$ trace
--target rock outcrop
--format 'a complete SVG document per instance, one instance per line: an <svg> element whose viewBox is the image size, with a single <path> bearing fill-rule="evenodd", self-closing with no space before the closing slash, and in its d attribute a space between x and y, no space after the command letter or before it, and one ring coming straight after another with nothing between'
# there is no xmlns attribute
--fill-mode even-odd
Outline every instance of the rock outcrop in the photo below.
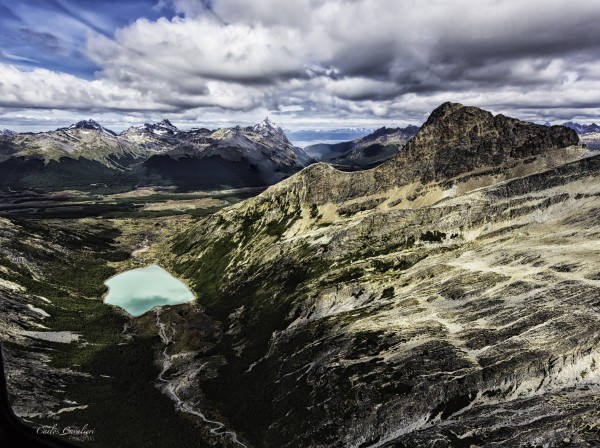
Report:
<svg viewBox="0 0 600 448"><path fill-rule="evenodd" d="M579 140L575 131L561 126L548 127L520 121L500 115L494 116L489 112L473 107L467 107L454 103L445 103L433 111L424 125L399 153L378 167L371 170L349 174L338 172L323 166L312 166L303 172L306 188L305 196L302 200L307 203L339 202L383 192L393 187L401 187L410 183L425 183L447 181L476 169L497 169L520 163L529 157L547 154L554 150L576 145Z"/></svg>
<svg viewBox="0 0 600 448"><path fill-rule="evenodd" d="M433 111L420 131L409 143L404 152L394 159L395 165L400 170L405 169L407 176L416 175L422 183L450 178L479 167L501 165L508 160L535 156L551 150L576 145L579 139L574 130L560 126L547 127L521 121L501 115L494 116L489 112L473 107L467 107L454 103L444 103Z"/></svg>

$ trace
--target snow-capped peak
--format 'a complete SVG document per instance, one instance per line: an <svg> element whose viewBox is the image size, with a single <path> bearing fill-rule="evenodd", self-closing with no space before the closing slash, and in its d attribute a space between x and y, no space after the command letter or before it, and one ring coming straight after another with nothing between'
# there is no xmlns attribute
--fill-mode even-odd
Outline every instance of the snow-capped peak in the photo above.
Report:
<svg viewBox="0 0 600 448"><path fill-rule="evenodd" d="M270 120L267 116L263 121L253 126L252 129L255 132L263 134L283 133L282 128Z"/></svg>
<svg viewBox="0 0 600 448"><path fill-rule="evenodd" d="M168 128L176 132L177 130L178 132L178 128L171 123L168 119L164 119L157 123L157 126L162 126L160 127Z"/></svg>
<svg viewBox="0 0 600 448"><path fill-rule="evenodd" d="M17 133L13 131L8 129L2 128L0 130L0 135L3 136L7 136L16 134Z"/></svg>
<svg viewBox="0 0 600 448"><path fill-rule="evenodd" d="M167 119L164 119L154 124L146 123L144 124L144 128L156 135L175 134L179 133L179 129L175 126Z"/></svg>
<svg viewBox="0 0 600 448"><path fill-rule="evenodd" d="M63 131L73 129L77 129L94 130L106 135L114 136L118 135L116 133L102 126L93 119L86 120L82 120L69 126L68 128L59 128L58 131Z"/></svg>
<svg viewBox="0 0 600 448"><path fill-rule="evenodd" d="M165 118L156 124L162 125L169 126L173 127L173 125L169 120Z"/></svg>

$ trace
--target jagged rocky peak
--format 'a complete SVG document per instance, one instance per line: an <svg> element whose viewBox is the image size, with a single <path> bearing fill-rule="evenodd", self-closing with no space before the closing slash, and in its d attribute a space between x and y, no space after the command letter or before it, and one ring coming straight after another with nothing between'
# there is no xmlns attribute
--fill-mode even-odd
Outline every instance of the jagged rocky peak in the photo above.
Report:
<svg viewBox="0 0 600 448"><path fill-rule="evenodd" d="M16 132L5 128L0 128L0 136L8 136L16 134Z"/></svg>
<svg viewBox="0 0 600 448"><path fill-rule="evenodd" d="M576 131L580 135L600 132L600 126L595 123L589 125L577 123L570 121L561 125L572 129Z"/></svg>
<svg viewBox="0 0 600 448"><path fill-rule="evenodd" d="M416 135L407 145L406 150L393 159L416 170L422 183L452 177L482 166L496 166L511 158L520 158L534 156L555 149L576 145L579 139L574 130L561 126L549 127L522 121L502 115L496 115L481 109L460 104L447 102L436 108Z"/></svg>
<svg viewBox="0 0 600 448"><path fill-rule="evenodd" d="M263 121L251 127L248 130L265 135L274 135L272 134L280 135L284 135L282 128L272 121L267 116Z"/></svg>
<svg viewBox="0 0 600 448"><path fill-rule="evenodd" d="M64 131L72 129L94 130L107 135L116 136L117 134L111 130L104 127L94 120L92 118L87 120L82 120L69 126L68 128L60 128L56 130L60 131Z"/></svg>
<svg viewBox="0 0 600 448"><path fill-rule="evenodd" d="M374 137L391 134L396 132L400 129L398 128L389 128L385 126L382 127L377 129L372 133L369 135Z"/></svg>
<svg viewBox="0 0 600 448"><path fill-rule="evenodd" d="M445 102L439 106L431 112L423 127L428 126L441 121L447 116L464 108L463 104L457 103Z"/></svg>
<svg viewBox="0 0 600 448"><path fill-rule="evenodd" d="M411 124L402 129L405 133L411 133L415 134L419 131L420 127L415 125L413 125Z"/></svg>
<svg viewBox="0 0 600 448"><path fill-rule="evenodd" d="M272 142L283 145L288 146L293 146L289 140L281 127L269 119L267 116L263 121L253 126L250 126L244 129L247 132L254 133L266 138L268 140Z"/></svg>
<svg viewBox="0 0 600 448"><path fill-rule="evenodd" d="M164 119L162 120L156 124L158 126L169 129L175 132L179 131L178 130L178 128L174 125L167 119Z"/></svg>
<svg viewBox="0 0 600 448"><path fill-rule="evenodd" d="M420 128L411 124L404 128L399 127L395 128L389 128L385 126L381 128L377 129L366 137L379 137L383 135L387 135L400 133L411 134L415 135Z"/></svg>
<svg viewBox="0 0 600 448"><path fill-rule="evenodd" d="M363 138L369 138L374 139L378 137L389 135L398 134L414 135L419 131L419 126L409 125L404 128L399 127L393 128L389 128L385 126L381 127L382 128L377 129L370 134Z"/></svg>
<svg viewBox="0 0 600 448"><path fill-rule="evenodd" d="M164 134L173 135L179 133L179 129L175 126L167 119L164 119L159 122L155 123L145 123L144 128L154 134L159 135L166 135Z"/></svg>

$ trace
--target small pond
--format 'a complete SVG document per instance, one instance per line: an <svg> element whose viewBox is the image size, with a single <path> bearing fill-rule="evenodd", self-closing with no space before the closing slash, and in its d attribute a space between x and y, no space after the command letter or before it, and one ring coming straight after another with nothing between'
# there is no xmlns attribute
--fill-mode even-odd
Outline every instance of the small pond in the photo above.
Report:
<svg viewBox="0 0 600 448"><path fill-rule="evenodd" d="M152 265L147 267L129 270L112 277L105 282L109 289L104 301L109 304L119 306L133 316L140 316L155 306L180 304L193 300L194 296L184 283L173 276L158 265Z"/></svg>

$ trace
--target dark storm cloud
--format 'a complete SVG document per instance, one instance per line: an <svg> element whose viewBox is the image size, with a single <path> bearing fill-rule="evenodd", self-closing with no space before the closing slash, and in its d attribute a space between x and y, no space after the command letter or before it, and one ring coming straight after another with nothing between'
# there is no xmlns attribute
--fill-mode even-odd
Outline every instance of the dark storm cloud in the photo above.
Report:
<svg viewBox="0 0 600 448"><path fill-rule="evenodd" d="M556 8L540 8L534 16L524 14L496 19L478 17L461 24L460 11L450 11L441 20L428 22L425 28L422 21L400 28L398 42L376 46L364 28L353 31L362 37L359 47L353 46L342 49L330 63L338 68L341 73L348 76L359 76L382 80L390 80L402 86L400 93L418 93L437 92L445 90L462 91L475 88L512 85L527 86L546 82L535 77L536 72L545 68L555 59L564 59L578 64L582 61L596 61L600 55L600 34L597 23L598 14L590 14L590 4L585 10L565 3L560 9L565 14L557 14ZM513 69L521 63L530 64L533 72L522 76ZM424 39L414 38L415 32L430 36ZM411 41L413 45L403 45L403 39ZM592 6L599 13L600 7ZM380 99L376 94L371 99ZM585 66L579 68L585 73Z"/></svg>

